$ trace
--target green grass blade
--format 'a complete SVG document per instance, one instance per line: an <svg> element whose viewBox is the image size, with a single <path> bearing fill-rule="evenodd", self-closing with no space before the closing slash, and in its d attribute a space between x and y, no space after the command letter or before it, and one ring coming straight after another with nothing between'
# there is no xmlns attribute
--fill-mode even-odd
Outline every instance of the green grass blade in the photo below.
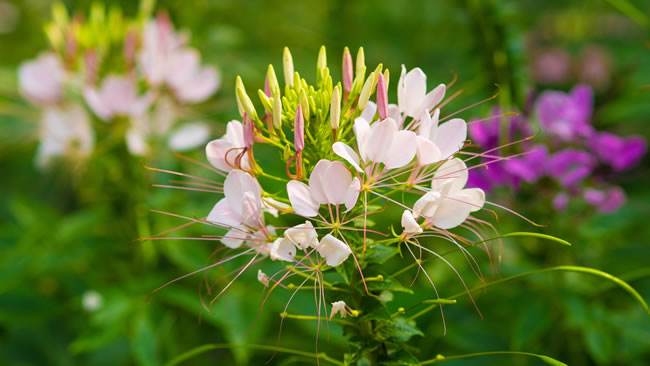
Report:
<svg viewBox="0 0 650 366"><path fill-rule="evenodd" d="M445 356L439 355L432 359L419 363L419 365L427 365L462 359L481 357L488 356L506 356L508 355L513 356L518 356L531 357L539 359L549 365L556 366L566 366L568 365L558 360L552 358L548 356L528 352L508 351L493 351L489 352L482 352L459 355L449 356Z"/></svg>

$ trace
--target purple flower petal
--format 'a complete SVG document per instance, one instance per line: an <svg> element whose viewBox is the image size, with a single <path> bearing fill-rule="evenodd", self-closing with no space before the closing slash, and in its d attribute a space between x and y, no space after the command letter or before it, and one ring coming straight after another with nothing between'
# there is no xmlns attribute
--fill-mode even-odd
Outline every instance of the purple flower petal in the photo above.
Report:
<svg viewBox="0 0 650 366"><path fill-rule="evenodd" d="M625 138L608 132L604 132L593 136L589 142L591 148L602 162L610 166L616 171L622 171L632 167L638 163L645 154L647 150L647 146L646 142L642 137L634 136Z"/></svg>
<svg viewBox="0 0 650 366"><path fill-rule="evenodd" d="M549 158L546 166L548 174L559 181L564 187L569 188L577 186L582 180L591 174L595 166L596 162L593 156L586 152L573 149L565 149L556 153Z"/></svg>

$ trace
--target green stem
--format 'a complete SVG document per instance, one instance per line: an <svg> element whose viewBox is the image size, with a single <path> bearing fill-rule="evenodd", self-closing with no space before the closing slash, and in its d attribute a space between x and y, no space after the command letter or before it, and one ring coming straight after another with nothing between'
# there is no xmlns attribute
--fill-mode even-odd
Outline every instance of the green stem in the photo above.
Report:
<svg viewBox="0 0 650 366"><path fill-rule="evenodd" d="M331 364L343 366L343 362L342 362L330 357L324 353L316 353L306 352L282 347L254 344L243 344L239 345L229 344L207 344L195 348L184 353L176 357L167 363L166 366L173 366L181 364L181 363L206 352L214 350L227 349L231 349L239 347L245 347L253 349L268 351L272 351L300 356L311 359L322 360Z"/></svg>
<svg viewBox="0 0 650 366"><path fill-rule="evenodd" d="M566 364L558 360L552 358L548 356L532 353L527 352L509 351L491 351L489 352L483 352L464 354L462 355L446 356L439 355L432 359L419 363L420 366L433 364L456 360L463 359L487 356L495 356L508 355L523 356L537 358L550 365L559 366L567 366Z"/></svg>
<svg viewBox="0 0 650 366"><path fill-rule="evenodd" d="M531 275L560 271L581 273L588 274L606 279L617 285L623 289L636 299L645 311L650 315L650 309L648 305L641 295L631 286L621 279L610 274L596 269L586 267L565 265L563 266L557 266L539 270L531 271L511 276L488 283L482 284L470 290L472 292L496 285L500 284ZM415 319L423 315L436 308L438 304L432 304L409 318ZM454 299L470 293L467 290L449 297L447 299Z"/></svg>

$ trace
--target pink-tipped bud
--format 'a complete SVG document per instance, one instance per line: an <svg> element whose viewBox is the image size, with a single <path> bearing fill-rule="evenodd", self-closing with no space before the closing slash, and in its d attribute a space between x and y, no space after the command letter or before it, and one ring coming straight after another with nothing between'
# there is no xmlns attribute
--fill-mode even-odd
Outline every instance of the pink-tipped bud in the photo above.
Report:
<svg viewBox="0 0 650 366"><path fill-rule="evenodd" d="M96 52L94 50L90 50L86 52L84 57L85 69L85 73L86 83L90 85L94 85L96 81L97 77L98 65L98 61Z"/></svg>
<svg viewBox="0 0 650 366"><path fill-rule="evenodd" d="M138 35L133 31L128 31L125 37L124 44L124 56L126 60L129 65L133 65L135 61L137 48L138 39Z"/></svg>
<svg viewBox="0 0 650 366"><path fill-rule="evenodd" d="M342 69L343 89L346 94L350 92L352 85L354 77L353 63L351 55L348 48L346 46L344 49L342 63Z"/></svg>
<svg viewBox="0 0 650 366"><path fill-rule="evenodd" d="M382 73L379 73L378 77L377 88L377 107L380 118L383 119L387 118L388 114L388 104L387 89L384 77Z"/></svg>
<svg viewBox="0 0 650 366"><path fill-rule="evenodd" d="M244 145L246 149L250 149L252 146L254 142L254 129L253 122L246 112L245 114L244 112L243 119L243 131Z"/></svg>
<svg viewBox="0 0 650 366"><path fill-rule="evenodd" d="M299 104L296 110L296 114L294 124L294 144L296 152L301 152L304 148L304 119L302 111L302 108Z"/></svg>

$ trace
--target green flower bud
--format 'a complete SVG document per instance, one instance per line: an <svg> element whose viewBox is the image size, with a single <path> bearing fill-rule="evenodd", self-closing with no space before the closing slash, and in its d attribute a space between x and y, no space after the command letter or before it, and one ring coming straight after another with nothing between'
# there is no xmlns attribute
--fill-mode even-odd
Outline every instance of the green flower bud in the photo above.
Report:
<svg viewBox="0 0 650 366"><path fill-rule="evenodd" d="M363 111L368 102L370 97L374 91L376 86L377 78L377 74L374 70L368 77L360 93L358 103L358 108Z"/></svg>
<svg viewBox="0 0 650 366"><path fill-rule="evenodd" d="M266 80L268 81L269 87L271 91L271 95L276 96L274 95L279 94L280 90L279 85L276 74L272 65L269 65L267 71Z"/></svg>
<svg viewBox="0 0 650 366"><path fill-rule="evenodd" d="M356 67L355 72L357 76L359 75L363 75L365 76L366 65L365 64L365 56L363 47L360 47L357 53L356 60Z"/></svg>
<svg viewBox="0 0 650 366"><path fill-rule="evenodd" d="M242 80L240 76L237 76L236 81L236 94L238 106L240 113L243 117L244 112L248 114L253 120L257 120L258 118L255 108L251 100L246 91Z"/></svg>
<svg viewBox="0 0 650 366"><path fill-rule="evenodd" d="M277 129L281 128L282 122L282 103L280 94L278 93L273 95L273 107L272 112L273 126Z"/></svg>
<svg viewBox="0 0 650 366"><path fill-rule="evenodd" d="M330 124L333 130L339 128L341 109L341 86L340 84L333 88L330 109Z"/></svg>
<svg viewBox="0 0 650 366"><path fill-rule="evenodd" d="M286 86L292 87L294 84L294 78L293 80L294 72L294 68L292 56L290 52L289 48L285 47L283 53L283 68L285 83Z"/></svg>
<svg viewBox="0 0 650 366"><path fill-rule="evenodd" d="M326 50L325 46L321 46L318 56L317 61L317 72L327 67L327 61Z"/></svg>

